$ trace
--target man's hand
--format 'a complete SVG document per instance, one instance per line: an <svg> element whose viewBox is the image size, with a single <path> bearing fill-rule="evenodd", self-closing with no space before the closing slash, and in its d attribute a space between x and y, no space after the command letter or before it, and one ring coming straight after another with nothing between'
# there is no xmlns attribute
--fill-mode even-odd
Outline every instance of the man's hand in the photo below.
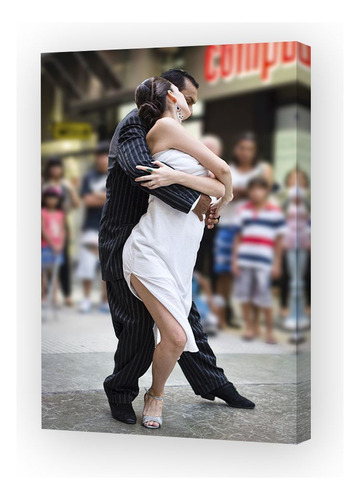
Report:
<svg viewBox="0 0 360 500"><path fill-rule="evenodd" d="M216 211L216 207L210 206L207 212L206 213L205 223L208 229L213 229L216 224L218 224L219 220L219 216L218 218L215 213Z"/></svg>
<svg viewBox="0 0 360 500"><path fill-rule="evenodd" d="M211 199L208 195L202 194L201 194L200 198L195 207L193 211L198 217L201 223L204 219L203 215L207 213L209 209L211 201Z"/></svg>

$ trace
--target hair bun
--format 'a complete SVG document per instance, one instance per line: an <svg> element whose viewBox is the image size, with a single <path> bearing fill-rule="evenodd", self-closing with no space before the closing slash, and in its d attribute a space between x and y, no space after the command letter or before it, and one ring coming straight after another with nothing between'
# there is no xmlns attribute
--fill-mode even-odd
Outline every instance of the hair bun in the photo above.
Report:
<svg viewBox="0 0 360 500"><path fill-rule="evenodd" d="M140 106L138 112L140 117L147 123L149 127L152 127L155 123L161 116L162 112L160 108L156 103L149 101L147 101Z"/></svg>
<svg viewBox="0 0 360 500"><path fill-rule="evenodd" d="M166 109L166 101L167 93L171 88L171 83L163 78L159 77L154 77L146 80L137 87L135 94L135 100L138 110L139 115L148 127L151 128L155 123L163 114Z"/></svg>

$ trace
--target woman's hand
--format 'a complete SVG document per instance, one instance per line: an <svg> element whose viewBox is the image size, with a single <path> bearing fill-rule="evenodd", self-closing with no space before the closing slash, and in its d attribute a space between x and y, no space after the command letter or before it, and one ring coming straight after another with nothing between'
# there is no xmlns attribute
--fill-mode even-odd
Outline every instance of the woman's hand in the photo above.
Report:
<svg viewBox="0 0 360 500"><path fill-rule="evenodd" d="M178 172L174 169L165 165L159 161L155 161L154 164L160 168L152 168L139 165L135 167L139 170L142 170L149 173L149 175L144 175L134 179L136 180L134 181L143 183L146 187L150 189L154 189L171 185L177 183L178 177Z"/></svg>
<svg viewBox="0 0 360 500"><path fill-rule="evenodd" d="M214 208L215 206L215 212L214 217L217 218L220 216L220 213L223 208L230 202L232 201L233 197L234 196L229 196L231 197L224 197L220 198L213 203L211 204L211 208Z"/></svg>

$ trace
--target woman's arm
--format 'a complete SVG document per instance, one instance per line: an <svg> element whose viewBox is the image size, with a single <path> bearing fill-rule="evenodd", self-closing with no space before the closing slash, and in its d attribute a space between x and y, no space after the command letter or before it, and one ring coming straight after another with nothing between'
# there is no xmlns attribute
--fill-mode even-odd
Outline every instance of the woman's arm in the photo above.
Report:
<svg viewBox="0 0 360 500"><path fill-rule="evenodd" d="M167 186L173 184L179 184L207 195L219 198L223 197L225 193L225 186L218 180L214 177L210 176L199 176L188 174L164 165L150 175L136 178L135 181L140 182L144 182L144 180L148 183L147 187L152 190L163 186ZM137 170L142 170L146 172L149 170L147 167L137 166Z"/></svg>
<svg viewBox="0 0 360 500"><path fill-rule="evenodd" d="M67 181L66 183L66 187L69 191L70 198L71 202L71 208L78 208L80 205L80 198L73 184Z"/></svg>
<svg viewBox="0 0 360 500"><path fill-rule="evenodd" d="M208 195L213 196L217 198L221 198L225 196L225 186L220 180L211 177L197 176L189 174L179 171L177 171L177 183L196 190Z"/></svg>
<svg viewBox="0 0 360 500"><path fill-rule="evenodd" d="M129 178L131 183L136 186L150 194L147 184L135 183L135 177L142 175L136 168L137 164L156 169L159 163L154 164L146 141L146 131L137 112L125 118L125 124L116 131L110 147L109 155L111 167L114 162L117 158L117 163ZM187 188L183 186L175 184L152 191L152 194L171 207L184 213L188 213L192 208L195 201L199 198L201 193Z"/></svg>
<svg viewBox="0 0 360 500"><path fill-rule="evenodd" d="M165 117L158 120L154 126L149 132L147 138L152 152L160 151L166 149L171 148L180 150L196 158L202 165L213 173L218 181L220 181L225 187L225 192L223 197L227 202L231 200L233 196L232 191L232 181L230 169L226 162L217 156L198 140L193 137L183 126L172 118ZM186 182L190 180L184 177L182 181Z"/></svg>

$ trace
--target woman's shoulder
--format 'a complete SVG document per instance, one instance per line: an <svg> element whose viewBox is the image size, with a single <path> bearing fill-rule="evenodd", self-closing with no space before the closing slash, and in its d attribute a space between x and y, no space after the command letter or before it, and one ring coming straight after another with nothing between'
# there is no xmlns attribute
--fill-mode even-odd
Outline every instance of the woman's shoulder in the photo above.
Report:
<svg viewBox="0 0 360 500"><path fill-rule="evenodd" d="M151 150L156 145L162 149L166 149L170 146L171 142L171 138L177 135L182 132L183 127L171 117L162 117L156 121L154 125L147 134L146 138L148 142Z"/></svg>
<svg viewBox="0 0 360 500"><path fill-rule="evenodd" d="M155 125L162 126L166 126L181 127L181 124L173 118L168 116L165 116L160 118L156 121Z"/></svg>
<svg viewBox="0 0 360 500"><path fill-rule="evenodd" d="M153 135L164 132L164 130L170 131L175 130L179 131L182 127L180 123L179 123L174 119L170 117L163 117L158 119L148 133L148 135Z"/></svg>

